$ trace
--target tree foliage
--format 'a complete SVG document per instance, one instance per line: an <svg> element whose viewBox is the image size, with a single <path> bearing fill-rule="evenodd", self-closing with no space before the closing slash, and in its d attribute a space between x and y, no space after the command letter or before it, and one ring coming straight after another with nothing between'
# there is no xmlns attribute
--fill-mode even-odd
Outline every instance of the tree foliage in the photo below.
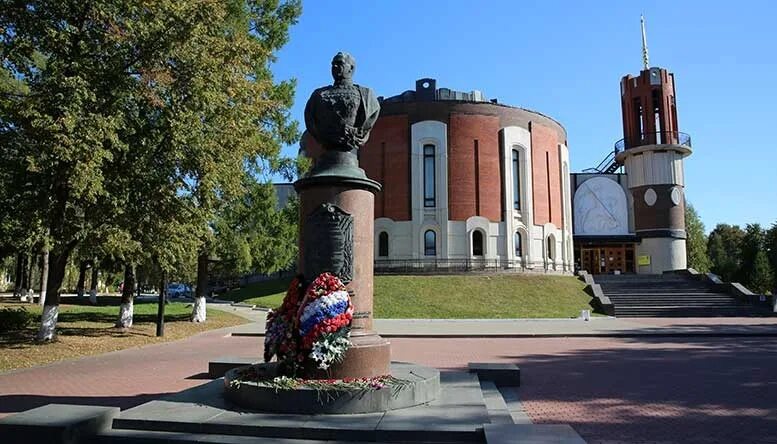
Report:
<svg viewBox="0 0 777 444"><path fill-rule="evenodd" d="M702 273L710 272L710 260L707 251L707 237L704 231L704 226L695 209L691 204L686 202L685 211L685 222L687 238L686 237L687 260L687 266L693 268Z"/></svg>
<svg viewBox="0 0 777 444"><path fill-rule="evenodd" d="M767 232L766 235L765 247L771 270L774 281L773 294L777 294L777 222L775 222Z"/></svg>
<svg viewBox="0 0 777 444"><path fill-rule="evenodd" d="M745 234L742 240L740 249L742 261L742 266L739 272L739 280L751 290L757 292L763 293L772 289L773 281L773 276L769 265L769 261L766 254L766 233L759 224L748 224L745 229Z"/></svg>
<svg viewBox="0 0 777 444"><path fill-rule="evenodd" d="M747 285L750 290L759 294L765 294L771 292L774 287L774 274L766 254L765 250L759 250L755 256L752 267L747 273Z"/></svg>
<svg viewBox="0 0 777 444"><path fill-rule="evenodd" d="M720 276L724 281L731 282L738 280L742 262L741 255L741 244L745 234L743 230L737 225L719 224L711 231L708 237L708 253L711 264L711 271Z"/></svg>
<svg viewBox="0 0 777 444"><path fill-rule="evenodd" d="M108 0L96 3L74 0L4 1L0 2L0 143L3 161L0 165L0 246L51 239L51 265L47 298L54 305L69 255L81 242L101 246L123 262L135 264L152 260L167 270L189 263L208 234L208 226L223 202L241 194L245 176L262 176L284 166L279 147L297 140L297 126L288 117L295 82L274 80L270 69L276 51L288 40L288 27L296 21L301 9L298 0L199 0L183 2L172 0Z"/></svg>
<svg viewBox="0 0 777 444"><path fill-rule="evenodd" d="M247 193L235 200L219 214L213 226L216 240L215 253L219 260L219 274L230 276L247 273L271 273L288 268L297 256L297 219L298 203L297 199L292 199L282 208L278 208L274 189L272 185L267 183L252 182L246 184Z"/></svg>

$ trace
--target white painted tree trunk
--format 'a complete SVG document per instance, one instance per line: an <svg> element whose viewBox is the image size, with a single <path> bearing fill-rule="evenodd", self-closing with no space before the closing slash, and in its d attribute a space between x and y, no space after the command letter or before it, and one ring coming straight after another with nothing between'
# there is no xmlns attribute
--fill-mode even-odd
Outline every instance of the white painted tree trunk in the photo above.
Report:
<svg viewBox="0 0 777 444"><path fill-rule="evenodd" d="M49 269L49 251L44 251L42 255L43 261L41 272L41 289L39 297L39 304L44 305L46 297Z"/></svg>
<svg viewBox="0 0 777 444"><path fill-rule="evenodd" d="M20 299L21 302L28 302L32 303L33 302L30 292L29 294L29 290L24 290L24 288L21 292Z"/></svg>
<svg viewBox="0 0 777 444"><path fill-rule="evenodd" d="M133 312L134 308L133 301L128 302L130 303L122 303L120 307L119 319L116 324L116 327L123 328L131 328L133 323Z"/></svg>
<svg viewBox="0 0 777 444"><path fill-rule="evenodd" d="M92 305L96 305L97 303L97 294L96 290L92 289L89 294L89 300Z"/></svg>
<svg viewBox="0 0 777 444"><path fill-rule="evenodd" d="M194 322L206 322L206 297L196 297L194 301L193 312L192 310L191 321Z"/></svg>
<svg viewBox="0 0 777 444"><path fill-rule="evenodd" d="M50 341L56 338L56 325L58 317L59 307L58 305L46 305L43 309L42 319L40 328L37 337L38 341Z"/></svg>

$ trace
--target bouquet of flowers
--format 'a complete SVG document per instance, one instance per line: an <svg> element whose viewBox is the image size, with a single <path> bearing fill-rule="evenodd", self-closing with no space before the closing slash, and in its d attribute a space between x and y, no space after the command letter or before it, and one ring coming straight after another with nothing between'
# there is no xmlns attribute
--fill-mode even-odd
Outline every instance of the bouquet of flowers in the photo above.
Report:
<svg viewBox="0 0 777 444"><path fill-rule="evenodd" d="M323 273L309 286L300 309L299 335L302 339L301 349L310 351L309 357L315 361L320 369L328 369L331 364L341 361L350 344L349 340L350 326L352 320L353 310L349 295L340 279L329 273Z"/></svg>
<svg viewBox="0 0 777 444"><path fill-rule="evenodd" d="M281 307L276 311L271 311L268 317L265 339L265 361L269 361L276 355L279 362L286 366L286 371L295 374L297 368L307 357L316 362L318 368L326 370L333 364L341 361L350 345L349 339L353 308L349 295L340 279L330 273L323 273L314 280L303 294L299 277L292 282Z"/></svg>
<svg viewBox="0 0 777 444"><path fill-rule="evenodd" d="M299 339L296 333L297 315L301 302L301 276L297 276L292 281L281 306L275 310L270 310L267 317L264 352L264 358L267 363L277 354L278 362L291 367L287 370L293 373L298 363L298 347Z"/></svg>

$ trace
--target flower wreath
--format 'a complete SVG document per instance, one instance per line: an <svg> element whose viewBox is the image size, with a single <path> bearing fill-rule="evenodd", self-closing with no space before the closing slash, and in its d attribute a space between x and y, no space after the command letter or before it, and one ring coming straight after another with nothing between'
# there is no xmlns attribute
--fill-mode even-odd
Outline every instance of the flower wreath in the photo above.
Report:
<svg viewBox="0 0 777 444"><path fill-rule="evenodd" d="M333 364L341 361L350 345L350 327L353 315L353 307L349 294L341 280L329 272L320 274L302 293L301 275L293 280L281 306L277 310L269 312L265 336L265 361L270 361L274 356L283 367L283 372L295 375L304 362L306 358L312 359L319 369L326 370Z"/></svg>

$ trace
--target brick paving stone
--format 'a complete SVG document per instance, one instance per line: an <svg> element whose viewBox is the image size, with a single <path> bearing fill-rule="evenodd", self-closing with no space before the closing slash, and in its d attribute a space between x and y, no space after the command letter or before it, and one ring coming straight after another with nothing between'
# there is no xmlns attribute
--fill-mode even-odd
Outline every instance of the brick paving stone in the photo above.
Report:
<svg viewBox="0 0 777 444"><path fill-rule="evenodd" d="M208 361L227 354L250 355L258 356L262 353L261 338L246 338L228 337L228 328L202 333L183 340L123 350L95 356L0 374L0 417L51 403L64 403L115 406L125 409L141 404L155 398L199 385L208 381L204 379L207 369Z"/></svg>
<svg viewBox="0 0 777 444"><path fill-rule="evenodd" d="M461 339L457 340L431 339L420 340L392 339L393 358L459 369L461 360L517 363L522 369L522 385L518 390L527 414L537 423L568 423L590 443L777 443L777 343L770 338L639 338Z"/></svg>

